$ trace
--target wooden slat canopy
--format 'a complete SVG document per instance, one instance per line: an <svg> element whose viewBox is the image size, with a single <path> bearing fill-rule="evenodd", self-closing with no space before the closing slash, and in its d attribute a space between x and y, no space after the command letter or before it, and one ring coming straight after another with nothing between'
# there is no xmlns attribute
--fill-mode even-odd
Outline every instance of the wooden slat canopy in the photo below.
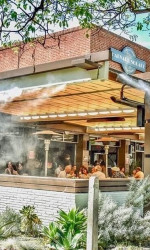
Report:
<svg viewBox="0 0 150 250"><path fill-rule="evenodd" d="M108 80L106 81L94 80L90 82L77 83L68 85L51 87L52 88L45 88L37 90L28 91L24 91L20 97L15 98L11 101L7 103L0 103L0 111L14 115L18 115L19 116L43 114L48 113L48 114L57 112L58 113L80 112L87 111L95 110L118 109L129 108L120 104L116 104L110 100L110 97L113 96L120 98L120 90L122 86L120 83ZM144 103L144 93L136 89L126 87L124 93L127 98L132 99L139 102Z"/></svg>
<svg viewBox="0 0 150 250"><path fill-rule="evenodd" d="M119 110L129 109L129 107L121 104L115 103L111 100L111 96L118 98L120 98L120 92L122 84L113 80L107 80L103 81L99 80L92 80L85 82L58 85L47 88L37 88L30 90L23 90L21 95L15 98L10 101L5 103L1 102L0 105L0 111L5 113L17 116L19 121L21 122L20 117L50 114L56 113L57 114L62 114L86 112L95 111L106 111ZM101 127L119 127L136 126L136 109L134 113L128 114L123 113L117 114L101 114L93 116L87 115L83 117L79 116L73 117L66 116L65 118L63 117L51 118L28 120L22 122L28 122L46 121L50 124L54 121L59 123L61 121L67 125L72 124L90 128ZM124 96L129 99L131 99L140 103L144 103L144 92L127 86L124 89ZM88 119L90 118L114 117L125 117L124 121L110 121L102 122L97 120L92 122L88 122Z"/></svg>

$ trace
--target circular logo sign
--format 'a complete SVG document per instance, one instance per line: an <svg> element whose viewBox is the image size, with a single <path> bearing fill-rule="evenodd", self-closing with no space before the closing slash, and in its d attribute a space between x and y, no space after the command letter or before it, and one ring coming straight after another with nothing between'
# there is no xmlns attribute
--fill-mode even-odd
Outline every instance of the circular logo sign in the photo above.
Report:
<svg viewBox="0 0 150 250"><path fill-rule="evenodd" d="M124 59L125 59L123 63L122 62L122 66L124 70L127 74L134 74L136 70L136 68L134 64L134 63L136 60L136 56L132 48L128 47L125 47L122 51L124 55Z"/></svg>
<svg viewBox="0 0 150 250"><path fill-rule="evenodd" d="M146 70L146 62L136 57L135 53L133 49L129 47L125 47L122 51L117 50L113 48L111 48L112 56L112 60L121 64L123 69L126 73L127 74L131 75L135 73L136 70L143 72L147 71Z"/></svg>

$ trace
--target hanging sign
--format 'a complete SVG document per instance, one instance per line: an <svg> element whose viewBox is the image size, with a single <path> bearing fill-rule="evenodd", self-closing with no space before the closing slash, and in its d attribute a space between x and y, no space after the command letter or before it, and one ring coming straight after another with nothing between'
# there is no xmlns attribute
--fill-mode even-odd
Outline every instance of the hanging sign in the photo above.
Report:
<svg viewBox="0 0 150 250"><path fill-rule="evenodd" d="M113 48L111 48L112 56L112 61L114 61L120 63L122 65L123 69L126 73L127 74L134 74L136 70L143 72L147 71L146 70L146 62L137 58L135 53L133 49L129 47L125 47L122 51L117 50Z"/></svg>

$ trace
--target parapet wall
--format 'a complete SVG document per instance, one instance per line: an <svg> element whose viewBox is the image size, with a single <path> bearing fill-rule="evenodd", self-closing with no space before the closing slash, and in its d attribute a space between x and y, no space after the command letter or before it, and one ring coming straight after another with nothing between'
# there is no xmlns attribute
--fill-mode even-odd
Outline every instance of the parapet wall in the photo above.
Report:
<svg viewBox="0 0 150 250"><path fill-rule="evenodd" d="M70 179L62 179L46 177L14 176L0 175L0 213L7 208L5 207L9 207L18 212L24 205L34 205L36 209L37 215L41 218L42 222L46 225L50 222L55 220L58 215L58 211L61 209L67 212L71 209L76 207L77 208L82 209L87 207L88 197L88 186L89 182L88 180ZM115 180L110 179L106 180L100 180L100 191L108 193L115 200L120 202L123 196L123 200L127 193L129 180L127 179L117 179Z"/></svg>
<svg viewBox="0 0 150 250"><path fill-rule="evenodd" d="M20 69L29 68L33 66L50 63L67 59L86 56L92 53L107 50L113 47L120 50L127 46L131 47L135 52L137 57L147 62L147 71L150 71L150 50L131 41L123 37L111 32L101 28L91 30L83 29L80 27L76 27L52 34L52 37L46 39L45 47L39 44L33 43L35 44L29 43L25 45L23 51L21 48L22 46L9 48L0 48L0 62L1 60L0 69L0 73ZM110 65L113 68L122 71L121 66L115 62L111 62ZM88 39L86 34L88 33ZM30 72L31 74L36 72ZM22 69L22 74L24 73ZM56 39L51 38L55 37Z"/></svg>

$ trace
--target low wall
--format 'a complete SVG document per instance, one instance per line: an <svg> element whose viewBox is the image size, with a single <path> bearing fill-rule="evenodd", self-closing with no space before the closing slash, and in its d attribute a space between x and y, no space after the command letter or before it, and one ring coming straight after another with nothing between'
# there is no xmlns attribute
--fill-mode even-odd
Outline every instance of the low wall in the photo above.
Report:
<svg viewBox="0 0 150 250"><path fill-rule="evenodd" d="M75 207L75 195L72 193L67 193L51 191L40 190L30 189L20 188L8 187L4 187L0 186L0 212L4 210L7 207L13 208L15 211L19 211L24 205L34 205L37 213L45 225L49 222L54 220L58 214L58 210L62 209L67 212L71 208Z"/></svg>
<svg viewBox="0 0 150 250"><path fill-rule="evenodd" d="M50 221L54 221L57 216L60 209L62 209L66 212L75 207L81 209L87 207L88 195L88 188L89 182L88 180L74 179L62 179L46 177L14 176L0 175L0 212L5 210L6 207L12 207L15 211L19 211L24 205L34 205L37 213L45 225L49 223ZM100 190L107 193L113 197L117 201L121 202L123 197L127 195L129 179L109 179L107 180L100 180Z"/></svg>

